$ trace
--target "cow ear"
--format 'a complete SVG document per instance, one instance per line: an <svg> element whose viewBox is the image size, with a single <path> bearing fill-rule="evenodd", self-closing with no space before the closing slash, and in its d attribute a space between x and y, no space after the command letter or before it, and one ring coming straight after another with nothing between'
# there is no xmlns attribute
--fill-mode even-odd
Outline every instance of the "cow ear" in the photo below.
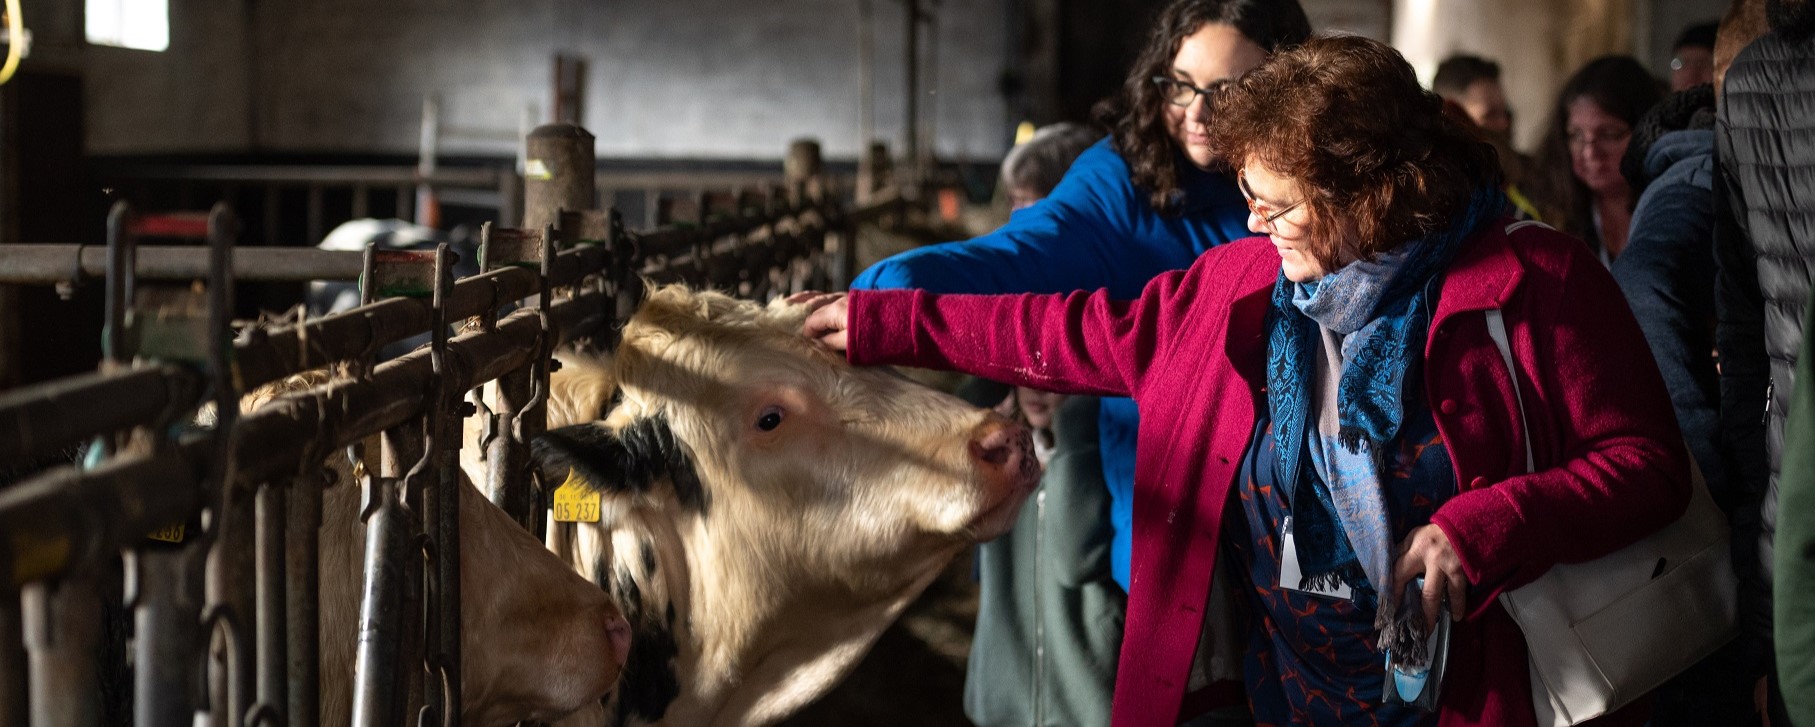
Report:
<svg viewBox="0 0 1815 727"><path fill-rule="evenodd" d="M532 457L545 483L562 483L571 475L587 486L611 496L648 494L664 483L669 485L682 504L703 508L705 497L690 455L674 436L665 419L658 416L637 419L613 430L597 422L552 429L531 442Z"/></svg>

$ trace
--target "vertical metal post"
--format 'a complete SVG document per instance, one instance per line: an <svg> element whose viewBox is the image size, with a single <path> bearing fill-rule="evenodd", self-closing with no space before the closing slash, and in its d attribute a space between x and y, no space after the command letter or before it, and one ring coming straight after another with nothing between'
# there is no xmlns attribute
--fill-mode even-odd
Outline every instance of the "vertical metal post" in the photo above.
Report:
<svg viewBox="0 0 1815 727"><path fill-rule="evenodd" d="M439 227L439 206L433 187L428 181L435 173L437 166L440 106L436 95L430 94L424 96L420 133L419 158L417 169L418 182L416 188L416 214L414 220L416 224L431 227Z"/></svg>
<svg viewBox="0 0 1815 727"><path fill-rule="evenodd" d="M225 664L211 663L211 684L224 691L211 706L218 726L233 727L243 724L254 703L257 683L254 593L246 586L255 580L255 493L250 486L234 481L232 434L239 412L239 395L232 378L230 325L233 315L231 256L239 225L230 209L223 203L212 208L208 222L210 269L207 293L209 339L205 354L216 418L212 436L214 449L204 487L209 489L204 498L214 518L202 540L212 548L206 564L204 623L210 635L223 637L226 648ZM319 187L311 187L312 198L319 194Z"/></svg>
<svg viewBox="0 0 1815 727"><path fill-rule="evenodd" d="M857 148L864 149L875 137L874 125L874 63L873 0L858 0L858 18L859 120Z"/></svg>
<svg viewBox="0 0 1815 727"><path fill-rule="evenodd" d="M639 271L642 261L625 229L622 217L616 208L609 210L606 245L611 261L606 274L612 280L615 293L615 319L619 321L627 320L640 304L643 294L643 284Z"/></svg>
<svg viewBox="0 0 1815 727"><path fill-rule="evenodd" d="M409 523L398 497L399 482L388 472L367 482L365 573L360 612L352 725L356 727L387 727L403 724L405 706L400 687L404 662L399 658L404 634L402 622L406 608L403 589L407 570L404 562L412 557L408 547Z"/></svg>
<svg viewBox="0 0 1815 727"><path fill-rule="evenodd" d="M460 676L461 654L460 495L458 452L461 442L458 407L464 414L459 392L443 386L451 364L446 357L447 337L446 305L452 282L451 259L445 243L437 249L430 362L437 377L428 422L425 463L431 466L423 475L432 477L424 499L432 545L433 568L429 590L432 625L427 663L429 677L425 685L428 706L436 710L443 725L459 725L462 696Z"/></svg>
<svg viewBox="0 0 1815 727"><path fill-rule="evenodd" d="M419 530L415 498L404 468L421 461L421 423L413 420L383 433L380 473L368 483L362 513L366 515L367 538L359 629L353 713L355 727L373 727L403 724L415 700L411 689L420 683L420 602L421 557L412 545Z"/></svg>
<svg viewBox="0 0 1815 727"><path fill-rule="evenodd" d="M99 689L98 654L102 614L99 592L91 571L72 575L56 583L35 583L24 587L22 608L30 675L29 701L32 727L86 727L100 723L103 703Z"/></svg>
<svg viewBox="0 0 1815 727"><path fill-rule="evenodd" d="M288 668L286 594L286 489L274 483L265 483L259 487L255 499L255 539L256 581L255 585L257 670L256 697L260 708L279 710L287 708Z"/></svg>
<svg viewBox="0 0 1815 727"><path fill-rule="evenodd" d="M288 724L298 727L319 724L319 538L322 519L323 488L331 485L332 470L322 470L318 473L296 477L288 490L290 499L289 522L286 532L286 577L288 682ZM354 483L340 483L344 487L358 486Z"/></svg>
<svg viewBox="0 0 1815 727"><path fill-rule="evenodd" d="M0 724L12 725L27 724L29 712L28 694L29 686L20 594L9 587L0 587Z"/></svg>
<svg viewBox="0 0 1815 727"><path fill-rule="evenodd" d="M905 84L904 153L911 169L918 173L919 147L919 121L918 117L919 89L919 52L920 0L904 0L905 17L904 66L906 77Z"/></svg>
<svg viewBox="0 0 1815 727"><path fill-rule="evenodd" d="M555 123L536 128L526 139L527 155L524 185L525 200L521 228L532 229L558 224L560 209L587 210L596 208L594 136L581 127L573 124Z"/></svg>
<svg viewBox="0 0 1815 727"><path fill-rule="evenodd" d="M193 721L200 684L195 681L206 646L201 620L202 606L201 562L205 557L205 545L196 539L179 546L148 545L129 556L127 566L130 573L127 603L133 608L135 630L134 723L138 725L183 725Z"/></svg>

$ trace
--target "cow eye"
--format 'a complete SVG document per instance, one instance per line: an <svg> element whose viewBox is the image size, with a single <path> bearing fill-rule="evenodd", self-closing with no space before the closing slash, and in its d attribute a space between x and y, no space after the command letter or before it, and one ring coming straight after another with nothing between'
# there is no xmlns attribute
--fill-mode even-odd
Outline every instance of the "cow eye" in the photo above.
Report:
<svg viewBox="0 0 1815 727"><path fill-rule="evenodd" d="M766 432L775 430L782 422L783 418L783 413L780 408L772 406L764 409L757 420L756 425L759 430Z"/></svg>

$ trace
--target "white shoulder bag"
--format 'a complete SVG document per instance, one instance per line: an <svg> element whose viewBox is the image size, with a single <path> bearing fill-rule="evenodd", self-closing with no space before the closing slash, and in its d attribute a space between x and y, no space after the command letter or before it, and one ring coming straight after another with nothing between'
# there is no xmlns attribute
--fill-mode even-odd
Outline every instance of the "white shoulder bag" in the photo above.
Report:
<svg viewBox="0 0 1815 727"><path fill-rule="evenodd" d="M1682 518L1630 546L1590 562L1556 565L1533 582L1500 595L1500 602L1520 627L1527 642L1534 704L1539 727L1567 727L1610 712L1638 699L1736 637L1737 584L1729 556L1730 544L1726 516L1713 502L1700 471L1691 460L1693 499ZM1501 310L1487 310L1487 327L1511 374L1525 438L1527 472L1535 471L1529 427Z"/></svg>

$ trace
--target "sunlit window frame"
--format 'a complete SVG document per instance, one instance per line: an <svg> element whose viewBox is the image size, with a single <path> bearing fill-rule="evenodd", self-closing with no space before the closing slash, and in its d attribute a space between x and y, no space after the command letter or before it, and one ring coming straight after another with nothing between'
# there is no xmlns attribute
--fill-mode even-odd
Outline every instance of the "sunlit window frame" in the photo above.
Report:
<svg viewBox="0 0 1815 727"><path fill-rule="evenodd" d="M169 45L169 0L84 0L85 16L84 23L86 41L92 45L161 52L166 51Z"/></svg>

